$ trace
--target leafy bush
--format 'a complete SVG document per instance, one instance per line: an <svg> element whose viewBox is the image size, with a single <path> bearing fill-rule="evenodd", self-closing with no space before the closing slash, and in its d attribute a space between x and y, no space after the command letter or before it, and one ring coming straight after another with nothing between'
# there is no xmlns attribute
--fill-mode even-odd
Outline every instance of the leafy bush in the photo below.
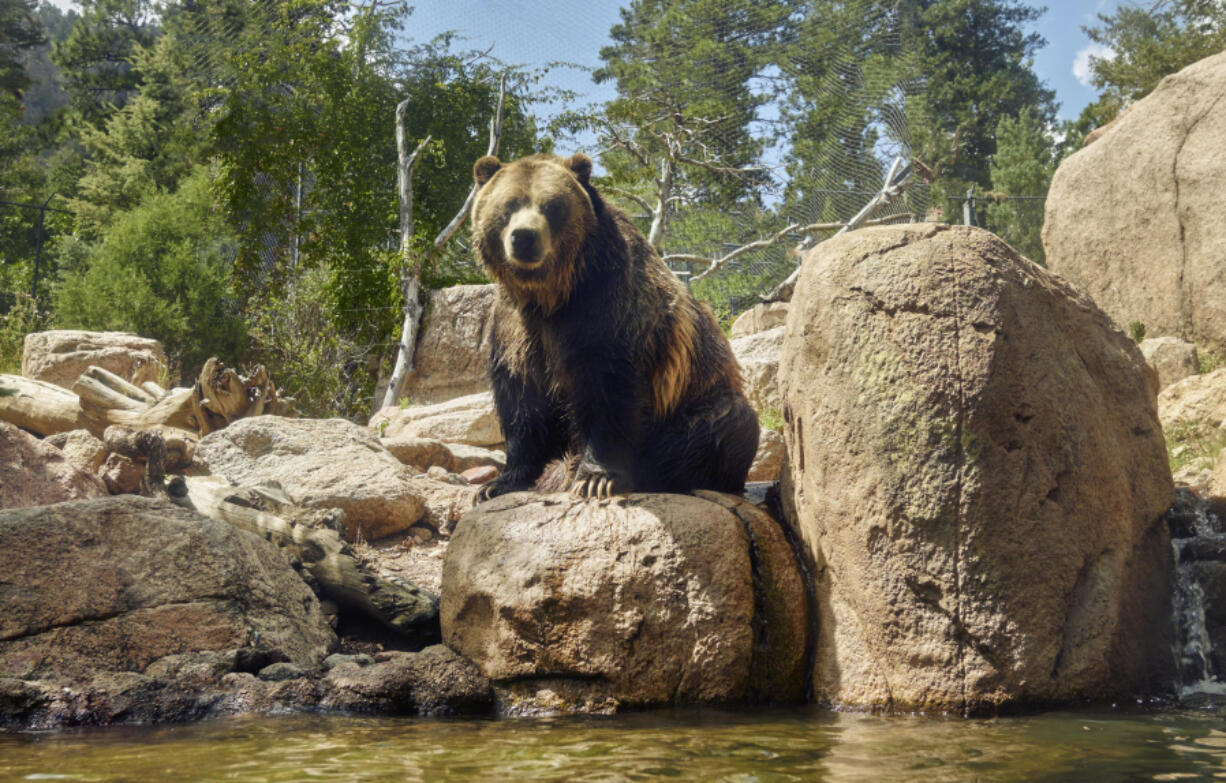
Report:
<svg viewBox="0 0 1226 783"><path fill-rule="evenodd" d="M236 245L220 214L213 208L208 171L198 167L175 194L158 193L144 199L139 206L118 216L97 244L88 249L83 265L67 274L54 293L55 322L61 327L127 331L161 340L173 364L182 374L193 375L211 354L232 365L246 350L246 330L231 285L231 271Z"/></svg>
<svg viewBox="0 0 1226 783"><path fill-rule="evenodd" d="M43 318L34 300L27 295L17 294L15 303L6 314L0 317L0 373L20 374L24 340L25 335L41 329Z"/></svg>
<svg viewBox="0 0 1226 783"><path fill-rule="evenodd" d="M327 270L318 267L299 272L285 285L283 294L271 296L251 309L252 359L265 364L277 386L296 399L296 408L302 415L319 417L344 416L362 420L369 416L378 358L375 348L345 335L337 328L331 315L330 276Z"/></svg>

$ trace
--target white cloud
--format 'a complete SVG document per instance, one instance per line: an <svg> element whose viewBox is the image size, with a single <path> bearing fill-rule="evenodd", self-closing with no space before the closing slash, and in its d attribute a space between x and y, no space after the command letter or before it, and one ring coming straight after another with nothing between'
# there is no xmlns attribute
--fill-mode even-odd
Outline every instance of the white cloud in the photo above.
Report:
<svg viewBox="0 0 1226 783"><path fill-rule="evenodd" d="M1103 59L1113 59L1116 53L1108 47L1101 44L1092 43L1087 45L1077 52L1073 60L1072 72L1076 79L1087 87L1092 87L1090 63L1090 57L1097 57Z"/></svg>

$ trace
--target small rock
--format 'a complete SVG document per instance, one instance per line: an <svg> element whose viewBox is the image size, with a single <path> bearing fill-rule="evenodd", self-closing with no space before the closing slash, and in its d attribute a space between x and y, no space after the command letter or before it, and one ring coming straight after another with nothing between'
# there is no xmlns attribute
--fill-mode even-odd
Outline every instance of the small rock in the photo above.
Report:
<svg viewBox="0 0 1226 783"><path fill-rule="evenodd" d="M102 496L106 495L106 489L98 478L74 465L61 450L6 422L0 422L0 508L20 508Z"/></svg>
<svg viewBox="0 0 1226 783"><path fill-rule="evenodd" d="M779 479L785 453L784 441L782 435L774 430L763 428L760 431L758 450L749 471L747 481L754 482L773 482Z"/></svg>
<svg viewBox="0 0 1226 783"><path fill-rule="evenodd" d="M81 429L56 434L48 437L43 441L62 450L67 460L81 470L92 475L97 475L106 459L107 451L104 443L87 430Z"/></svg>
<svg viewBox="0 0 1226 783"><path fill-rule="evenodd" d="M265 667L258 672L259 679L270 682L276 682L307 677L308 673L299 665L289 662L278 662Z"/></svg>
<svg viewBox="0 0 1226 783"><path fill-rule="evenodd" d="M500 471L495 467L487 465L470 468L460 474L468 484L481 485L487 483L497 477Z"/></svg>
<svg viewBox="0 0 1226 783"><path fill-rule="evenodd" d="M453 458L451 470L460 474L467 469L482 466L493 466L500 471L505 468L506 456L504 451L459 443L445 444Z"/></svg>
<svg viewBox="0 0 1226 783"><path fill-rule="evenodd" d="M788 302L773 302L769 303L761 303L740 314L732 324L729 335L731 340L769 330L784 325L787 319L788 307Z"/></svg>
<svg viewBox="0 0 1226 783"><path fill-rule="evenodd" d="M425 471L427 476L436 480L443 481L448 481L451 472L441 466L435 465Z"/></svg>
<svg viewBox="0 0 1226 783"><path fill-rule="evenodd" d="M432 540L434 536L434 532L425 526L415 526L410 529L410 534L418 543L426 543Z"/></svg>
<svg viewBox="0 0 1226 783"><path fill-rule="evenodd" d="M404 464L411 466L421 472L427 472L431 468L438 466L448 471L452 470L454 461L453 454L446 444L436 439L402 435L392 438L382 438L380 442L394 457Z"/></svg>
<svg viewBox="0 0 1226 783"><path fill-rule="evenodd" d="M504 440L500 424L494 410L492 393L484 392L454 399L443 403L404 408L388 407L374 414L369 426L383 438L407 437L436 439L449 443L461 443L485 447L500 445Z"/></svg>
<svg viewBox="0 0 1226 783"><path fill-rule="evenodd" d="M1160 390L1180 380L1199 373L1199 364L1196 345L1172 336L1162 336L1143 340L1139 346L1145 359L1158 373Z"/></svg>
<svg viewBox="0 0 1226 783"><path fill-rule="evenodd" d="M373 657L364 653L354 654L335 653L325 658L322 665L325 671L329 671L345 664L353 664L357 666L362 667L373 665L375 661Z"/></svg>
<svg viewBox="0 0 1226 783"><path fill-rule="evenodd" d="M113 495L126 494L132 494L137 492L145 472L144 465L124 456L112 452L108 454L101 472L101 477L108 491Z"/></svg>

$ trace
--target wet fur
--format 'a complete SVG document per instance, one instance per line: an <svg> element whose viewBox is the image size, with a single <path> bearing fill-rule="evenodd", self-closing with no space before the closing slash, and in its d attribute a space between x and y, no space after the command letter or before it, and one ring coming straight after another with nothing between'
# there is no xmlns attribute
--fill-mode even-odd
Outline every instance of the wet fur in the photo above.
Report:
<svg viewBox="0 0 1226 783"><path fill-rule="evenodd" d="M507 471L481 493L481 499L529 487L542 478L554 489L560 469L572 480L607 479L614 491L689 491L698 487L740 493L759 441L757 419L743 395L740 371L727 340L707 307L697 302L622 211L605 204L588 180L591 162L581 155L568 160L537 155L503 167L494 159L481 159L474 171L481 188L473 211L477 253L492 277L501 284L495 311L491 372L496 406L508 441ZM538 268L524 269L507 260L505 231L509 204L516 208L548 207L554 247ZM569 457L569 461L545 471L546 464Z"/></svg>

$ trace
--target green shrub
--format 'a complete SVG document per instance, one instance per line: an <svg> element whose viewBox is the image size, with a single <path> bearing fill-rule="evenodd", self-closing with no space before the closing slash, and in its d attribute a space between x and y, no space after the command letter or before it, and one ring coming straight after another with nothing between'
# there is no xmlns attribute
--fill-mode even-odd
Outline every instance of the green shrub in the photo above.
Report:
<svg viewBox="0 0 1226 783"><path fill-rule="evenodd" d="M174 194L158 193L146 198L135 208L116 217L99 242L87 250L83 263L67 274L54 293L55 321L60 327L127 331L161 340L175 368L186 377L196 373L209 356L215 355L228 364L237 364L246 348L246 328L232 291L231 268L237 247L220 214L213 208L208 171L198 167Z"/></svg>
<svg viewBox="0 0 1226 783"><path fill-rule="evenodd" d="M1139 343L1145 339L1146 333L1146 327L1141 321L1133 321L1128 324L1128 333L1133 341Z"/></svg>
<svg viewBox="0 0 1226 783"><path fill-rule="evenodd" d="M18 294L15 303L6 314L0 317L0 373L20 374L24 340L25 335L31 332L39 331L42 327L43 316L38 310L35 301L27 295Z"/></svg>

